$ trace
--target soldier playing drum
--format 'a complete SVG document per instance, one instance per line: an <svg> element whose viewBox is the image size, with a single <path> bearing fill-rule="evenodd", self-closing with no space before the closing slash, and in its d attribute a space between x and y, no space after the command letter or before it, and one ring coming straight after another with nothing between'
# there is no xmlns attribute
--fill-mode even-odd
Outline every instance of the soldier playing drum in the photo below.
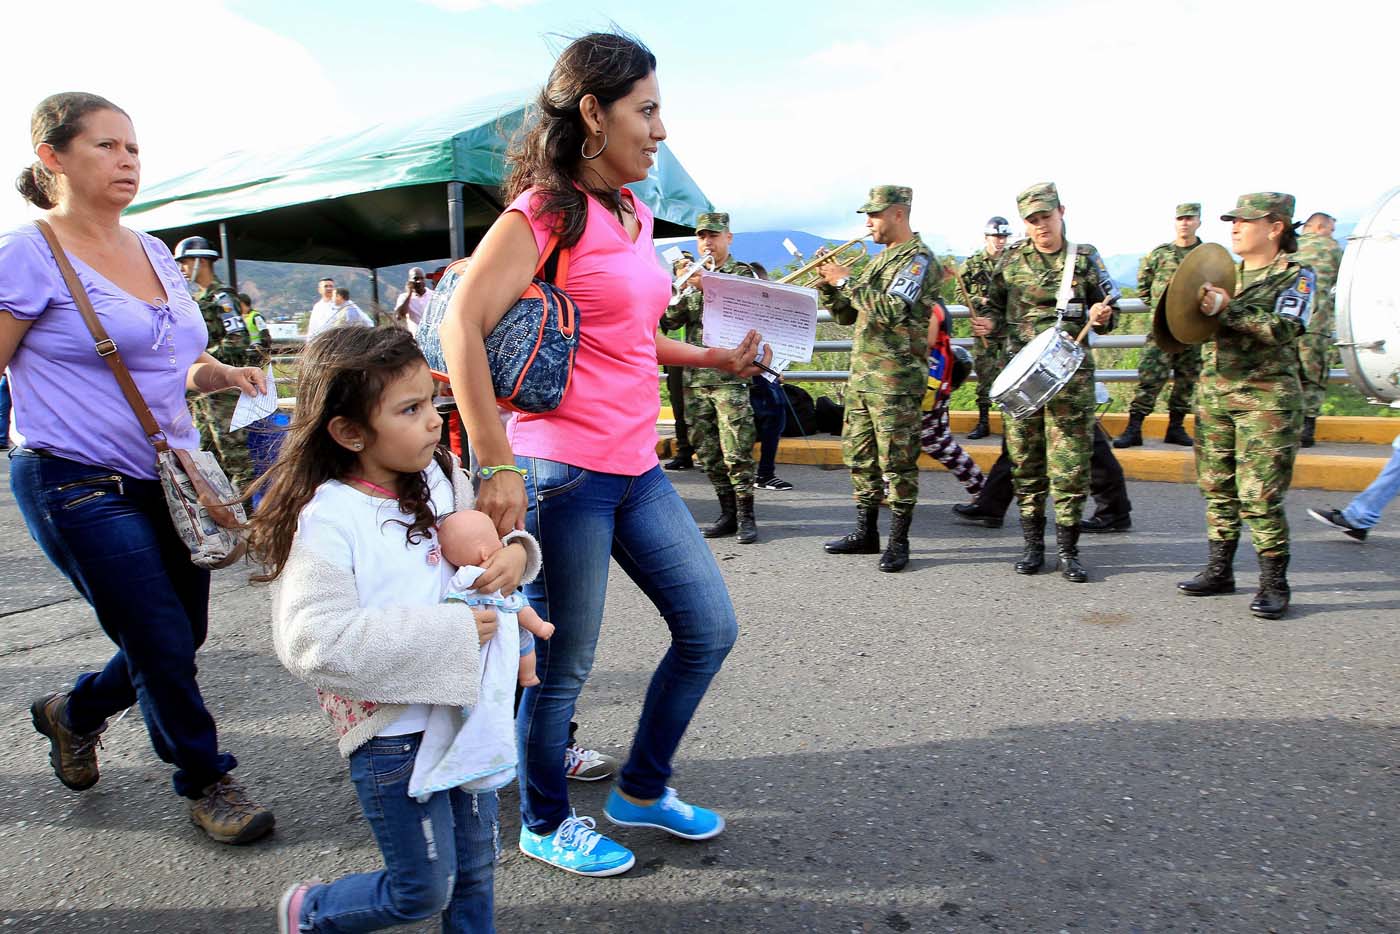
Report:
<svg viewBox="0 0 1400 934"><path fill-rule="evenodd" d="M1027 239L1008 250L990 286L984 316L973 320L974 333L982 337L1006 338L1008 353L1015 354L1041 332L1060 325L1076 336L1087 321L1100 333L1113 329L1119 293L1094 246L1079 244L1068 258L1062 207L1054 183L1040 183L1025 190L1017 197L1018 210L1026 226ZM1093 353L1087 350L1081 365L1062 390L1036 412L1021 420L1008 420L1006 434L1008 451L1013 464L1013 483L1019 500L1025 552L1015 566L1017 573L1035 574L1043 567L1046 495L1054 492L1058 554L1062 576L1073 582L1086 582L1087 573L1077 556L1083 503L1088 493L1094 430ZM1061 319L1056 300L1068 261L1073 263L1072 295Z"/></svg>

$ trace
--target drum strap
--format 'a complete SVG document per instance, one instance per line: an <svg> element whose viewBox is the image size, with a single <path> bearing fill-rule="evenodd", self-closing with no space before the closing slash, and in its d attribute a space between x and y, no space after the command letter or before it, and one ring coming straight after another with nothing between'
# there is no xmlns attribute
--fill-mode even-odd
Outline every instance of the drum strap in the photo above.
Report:
<svg viewBox="0 0 1400 934"><path fill-rule="evenodd" d="M1066 251L1064 267L1061 281L1056 300L1057 316L1062 320L1073 297L1073 281L1074 269L1077 253L1077 245L1072 242L1066 242Z"/></svg>

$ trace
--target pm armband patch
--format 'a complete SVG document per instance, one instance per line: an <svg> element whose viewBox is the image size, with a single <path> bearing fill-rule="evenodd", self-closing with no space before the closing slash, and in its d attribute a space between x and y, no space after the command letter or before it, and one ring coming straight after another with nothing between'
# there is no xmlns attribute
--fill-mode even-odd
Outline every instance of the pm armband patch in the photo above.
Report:
<svg viewBox="0 0 1400 934"><path fill-rule="evenodd" d="M226 332L230 334L236 334L245 332L247 330L246 325L241 316L235 313L224 312L221 316L222 323Z"/></svg>
<svg viewBox="0 0 1400 934"><path fill-rule="evenodd" d="M1279 316L1296 319L1305 329L1309 323L1315 287L1315 273L1310 269L1303 269L1294 284L1279 295L1274 310Z"/></svg>
<svg viewBox="0 0 1400 934"><path fill-rule="evenodd" d="M929 256L921 253L915 255L897 274L887 290L887 294L900 298L907 304L911 305L916 302L922 290L924 280L928 272Z"/></svg>

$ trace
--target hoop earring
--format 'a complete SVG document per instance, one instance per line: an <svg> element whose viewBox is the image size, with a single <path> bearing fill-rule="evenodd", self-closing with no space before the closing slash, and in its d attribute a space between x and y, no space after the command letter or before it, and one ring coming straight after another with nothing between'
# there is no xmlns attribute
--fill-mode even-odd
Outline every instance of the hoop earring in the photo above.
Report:
<svg viewBox="0 0 1400 934"><path fill-rule="evenodd" d="M592 155L587 154L586 149L587 143L587 139L584 140L581 149L581 156L584 160L591 161L601 156L608 143L608 136L604 132L602 144L596 153Z"/></svg>

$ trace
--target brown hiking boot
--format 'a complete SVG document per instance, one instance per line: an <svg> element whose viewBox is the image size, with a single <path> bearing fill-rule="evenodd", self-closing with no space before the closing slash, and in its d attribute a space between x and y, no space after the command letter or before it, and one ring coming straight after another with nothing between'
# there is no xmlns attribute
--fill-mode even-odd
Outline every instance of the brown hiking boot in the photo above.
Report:
<svg viewBox="0 0 1400 934"><path fill-rule="evenodd" d="M271 832L275 823L273 812L249 799L239 782L227 774L203 790L203 797L190 803L190 819L212 838L221 843L242 844L253 842Z"/></svg>
<svg viewBox="0 0 1400 934"><path fill-rule="evenodd" d="M96 753L96 749L100 744L100 735L106 728L106 723L90 734L80 734L67 727L63 717L68 697L67 693L54 693L38 699L31 704L31 718L35 729L50 740L50 761L55 773L63 785L73 790L85 790L96 784L100 777Z"/></svg>

